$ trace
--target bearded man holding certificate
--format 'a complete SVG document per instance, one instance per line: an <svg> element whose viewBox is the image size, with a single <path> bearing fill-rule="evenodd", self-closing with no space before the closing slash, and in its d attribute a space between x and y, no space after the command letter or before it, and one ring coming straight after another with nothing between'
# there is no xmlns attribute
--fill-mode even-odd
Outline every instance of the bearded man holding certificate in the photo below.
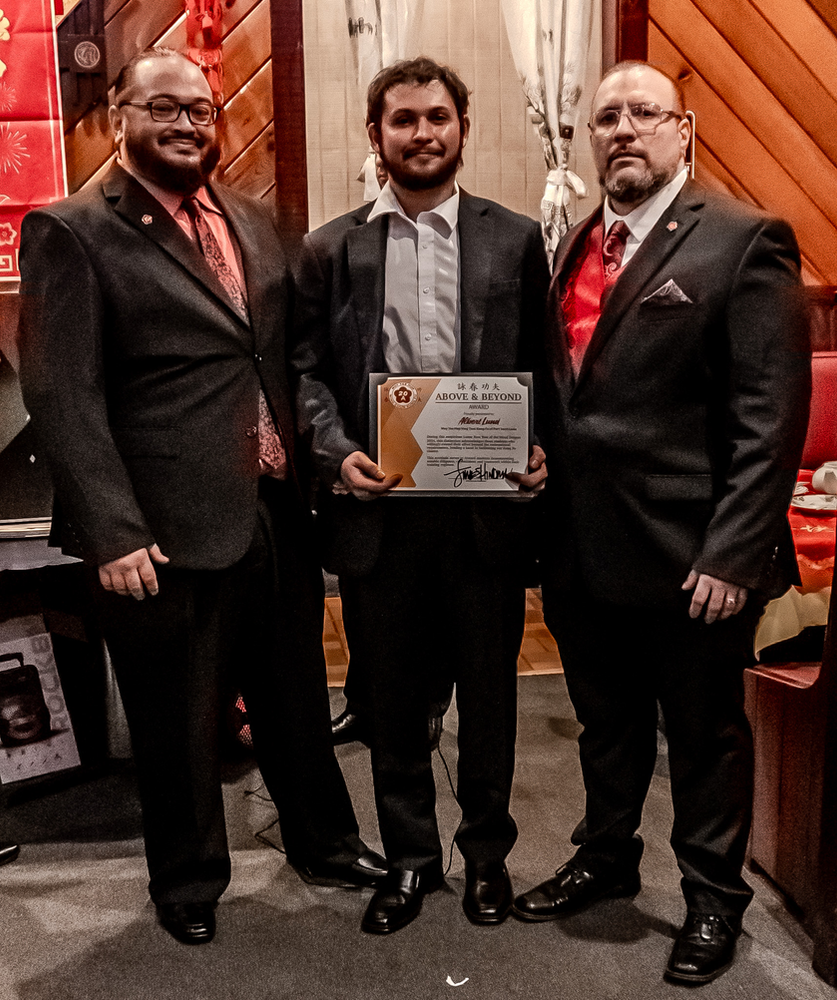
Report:
<svg viewBox="0 0 837 1000"><path fill-rule="evenodd" d="M533 372L541 339L548 270L538 223L460 190L455 179L469 131L467 88L452 70L423 58L386 67L368 88L368 134L390 177L376 201L329 223L306 238L299 286L300 328L294 363L299 373L298 412L301 432L309 440L321 487L317 505L326 568L339 575L346 634L353 663L363 664L378 819L391 874L370 901L362 926L369 933L387 933L403 927L418 914L424 896L440 887L444 879L428 730L428 664L442 664L456 682L459 728L458 796L463 818L454 839L466 862L465 914L476 924L500 923L511 909L512 891L505 860L517 836L509 808L516 729L516 663L524 626L524 573L532 551L526 540L531 504L514 500L541 490L547 473L540 447L532 445L527 466L498 482L491 498L456 495L408 496L401 484L405 469L379 464L370 440L370 374L466 374L463 382L482 383L477 374ZM393 401L406 402L407 394L394 392Z"/></svg>

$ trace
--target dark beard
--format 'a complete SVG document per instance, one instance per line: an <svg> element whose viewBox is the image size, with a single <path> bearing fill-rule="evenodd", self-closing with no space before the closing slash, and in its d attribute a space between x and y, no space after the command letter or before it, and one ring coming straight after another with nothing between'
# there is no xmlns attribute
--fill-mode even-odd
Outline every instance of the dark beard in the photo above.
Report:
<svg viewBox="0 0 837 1000"><path fill-rule="evenodd" d="M610 181L600 177L600 181L611 201L622 204L637 204L642 202L665 186L674 177L666 170L651 171L650 168L643 177L632 181L627 179L617 179Z"/></svg>
<svg viewBox="0 0 837 1000"><path fill-rule="evenodd" d="M454 176L462 165L462 154L463 144L461 138L456 158L451 160L440 170L420 175L415 174L403 169L400 165L395 165L385 158L383 152L379 153L383 165L394 182L405 190L415 192L428 190L446 185Z"/></svg>
<svg viewBox="0 0 837 1000"><path fill-rule="evenodd" d="M134 144L128 141L126 136L126 150L142 174L164 190L188 195L194 193L208 181L220 158L220 144L216 141L207 139L201 150L201 158L198 164L171 165L159 159L154 149L140 143Z"/></svg>

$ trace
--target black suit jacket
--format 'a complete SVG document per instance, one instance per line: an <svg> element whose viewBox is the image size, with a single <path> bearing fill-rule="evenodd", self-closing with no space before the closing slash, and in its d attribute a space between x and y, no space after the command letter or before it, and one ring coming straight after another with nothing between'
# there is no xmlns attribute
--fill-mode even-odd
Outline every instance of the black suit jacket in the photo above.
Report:
<svg viewBox="0 0 837 1000"><path fill-rule="evenodd" d="M598 598L622 604L673 605L683 599L679 589L691 568L767 594L781 593L795 578L796 567L786 515L805 435L810 391L810 359L797 245L790 226L729 198L708 193L689 181L629 261L608 298L576 379L569 361L561 301L573 262L602 209L567 234L559 248L549 300L549 368L555 378L547 417L550 488L549 546L556 582L571 587L583 582ZM664 293L670 281L689 299L679 301L676 291Z"/></svg>
<svg viewBox="0 0 837 1000"><path fill-rule="evenodd" d="M366 222L371 206L366 206L332 221L306 237L301 266L298 340L292 361L300 376L297 396L300 431L307 438L321 482L318 509L323 529L326 566L338 573L365 573L374 565L379 553L383 503L405 503L402 497L364 502L330 493L345 456L356 450L369 452L368 374L386 371L381 336L384 306L387 217ZM548 270L539 225L495 203L461 193L458 222L460 253L461 360L463 371L505 372L538 370ZM506 499L486 499L470 502L479 545L489 562L523 560L525 505Z"/></svg>
<svg viewBox="0 0 837 1000"><path fill-rule="evenodd" d="M244 554L253 536L256 519L258 388L261 384L293 460L292 420L286 375L284 332L292 292L277 233L265 206L224 186L210 185L239 245L250 315L241 317L199 250L147 190L118 166L112 167L101 184L25 216L22 235L21 377L25 398L50 466L58 496L54 532L64 551L98 564L157 542L176 567L211 570L231 565Z"/></svg>

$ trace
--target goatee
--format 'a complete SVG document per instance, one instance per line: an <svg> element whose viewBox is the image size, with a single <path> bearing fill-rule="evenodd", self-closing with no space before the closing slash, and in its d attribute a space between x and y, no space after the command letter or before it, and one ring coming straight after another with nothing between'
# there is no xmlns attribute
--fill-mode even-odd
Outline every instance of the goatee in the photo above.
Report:
<svg viewBox="0 0 837 1000"><path fill-rule="evenodd" d="M623 204L635 204L643 201L660 190L672 179L668 170L660 170L654 171L649 168L640 178L618 177L611 179L601 177L600 182L611 201Z"/></svg>
<svg viewBox="0 0 837 1000"><path fill-rule="evenodd" d="M412 172L401 163L392 163L381 151L379 155L389 177L398 185L405 190L415 192L429 190L446 185L455 176L462 164L462 151L464 144L461 139L455 157L448 158L440 157L440 163L435 170L424 172Z"/></svg>

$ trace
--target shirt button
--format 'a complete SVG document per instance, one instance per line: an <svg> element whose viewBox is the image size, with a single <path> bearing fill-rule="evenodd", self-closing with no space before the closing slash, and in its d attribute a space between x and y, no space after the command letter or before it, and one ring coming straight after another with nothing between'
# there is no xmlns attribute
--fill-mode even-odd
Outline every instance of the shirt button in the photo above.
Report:
<svg viewBox="0 0 837 1000"><path fill-rule="evenodd" d="M425 287L423 290L423 294L427 295L430 291L430 289L429 287Z"/></svg>
<svg viewBox="0 0 837 1000"><path fill-rule="evenodd" d="M253 438L257 436L258 430L256 426L251 426L245 429L245 435L249 438Z"/></svg>
<svg viewBox="0 0 837 1000"><path fill-rule="evenodd" d="M429 335L425 335L425 341L430 341L431 339L431 335L427 334Z"/></svg>
<svg viewBox="0 0 837 1000"><path fill-rule="evenodd" d="M261 363L263 359L261 355L257 353L254 355L254 359L256 363Z"/></svg>
<svg viewBox="0 0 837 1000"><path fill-rule="evenodd" d="M426 243L422 243L422 249L427 249L428 244Z"/></svg>

